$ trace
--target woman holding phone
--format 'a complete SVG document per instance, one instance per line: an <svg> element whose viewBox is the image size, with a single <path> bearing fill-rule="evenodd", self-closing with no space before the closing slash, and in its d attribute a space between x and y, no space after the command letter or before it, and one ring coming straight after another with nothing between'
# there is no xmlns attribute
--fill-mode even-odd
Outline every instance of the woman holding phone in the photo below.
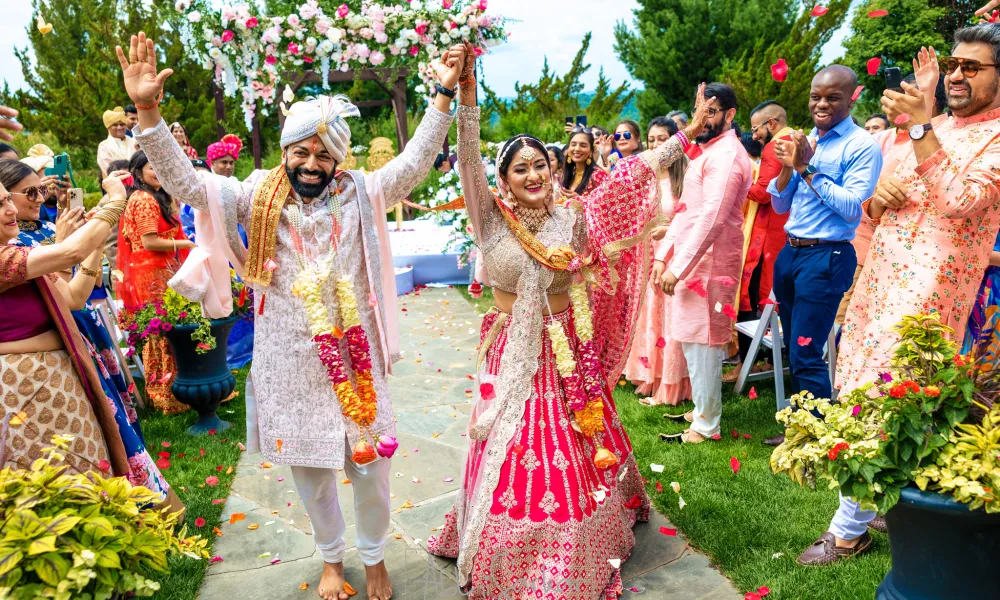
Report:
<svg viewBox="0 0 1000 600"><path fill-rule="evenodd" d="M24 184L23 180L37 175L19 161L1 160L0 169L0 365L5 388L18 391L4 397L5 423L9 425L3 449L7 465L27 469L55 434L72 436L64 461L73 472L102 472L106 475L126 476L132 485L143 485L160 494L162 499L177 508L182 508L141 442L141 434L125 417L126 408L108 387L90 346L69 314L69 307L84 305L96 277L87 267L100 254L107 236L125 208L125 189L120 174L105 180L110 196L95 212L93 217L58 242L32 246L18 244L20 211L37 209L37 186ZM61 276L82 262L84 266L68 279ZM2 184L14 181L10 191ZM33 196L36 206L29 205Z"/></svg>
<svg viewBox="0 0 1000 600"><path fill-rule="evenodd" d="M587 127L577 127L572 130L566 150L566 160L562 178L562 195L566 197L575 197L588 194L599 186L607 179L608 173L597 166L593 158L595 144L591 129Z"/></svg>
<svg viewBox="0 0 1000 600"><path fill-rule="evenodd" d="M133 179L128 201L119 229L118 254L118 268L122 274L122 281L117 289L125 309L125 319L148 304L161 300L168 287L168 281L177 271L195 244L188 239L182 228L177 204L163 188L144 152L139 151L130 158L129 171ZM154 405L167 415L182 412L190 408L174 398L171 387L176 371L176 364L168 343L162 336L152 336L145 343L142 357L146 371L146 390Z"/></svg>

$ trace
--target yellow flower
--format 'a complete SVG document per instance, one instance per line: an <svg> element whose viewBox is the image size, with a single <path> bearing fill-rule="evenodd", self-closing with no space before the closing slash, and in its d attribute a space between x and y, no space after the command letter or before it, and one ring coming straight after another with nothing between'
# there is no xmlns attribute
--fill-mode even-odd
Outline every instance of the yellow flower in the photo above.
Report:
<svg viewBox="0 0 1000 600"><path fill-rule="evenodd" d="M586 342L592 340L594 332L593 329L592 314L589 303L589 297L587 291L586 284L582 283L574 283L570 289L570 297L574 314L574 322L576 333L581 342Z"/></svg>
<svg viewBox="0 0 1000 600"><path fill-rule="evenodd" d="M354 294L353 284L349 278L345 277L337 282L336 290L340 305L340 313L344 331L361 324L358 310L357 301Z"/></svg>
<svg viewBox="0 0 1000 600"><path fill-rule="evenodd" d="M556 360L556 367L561 377L568 377L572 375L576 368L575 358L564 329L561 323L555 320L551 320L546 326Z"/></svg>

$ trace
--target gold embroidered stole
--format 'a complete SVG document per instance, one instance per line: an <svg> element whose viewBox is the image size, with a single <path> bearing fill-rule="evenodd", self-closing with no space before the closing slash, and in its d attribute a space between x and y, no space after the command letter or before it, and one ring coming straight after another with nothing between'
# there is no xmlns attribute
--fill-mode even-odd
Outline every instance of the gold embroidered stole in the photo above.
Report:
<svg viewBox="0 0 1000 600"><path fill-rule="evenodd" d="M273 273L266 268L268 260L275 258L277 235L282 210L291 191L291 186L283 164L270 171L254 195L251 211L251 226L248 238L249 246L245 268L244 283L269 287Z"/></svg>
<svg viewBox="0 0 1000 600"><path fill-rule="evenodd" d="M543 244L517 219L512 209L497 198L496 203L509 228L526 252L535 260L547 268L554 270L566 270L578 255L569 244L551 250Z"/></svg>

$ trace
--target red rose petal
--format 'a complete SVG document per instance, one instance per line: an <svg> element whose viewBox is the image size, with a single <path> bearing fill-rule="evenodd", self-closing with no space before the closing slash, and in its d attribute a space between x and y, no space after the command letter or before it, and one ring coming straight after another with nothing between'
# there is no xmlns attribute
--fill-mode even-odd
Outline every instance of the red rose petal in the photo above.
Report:
<svg viewBox="0 0 1000 600"><path fill-rule="evenodd" d="M205 483L209 486L214 486L218 485L219 481L219 480L217 476L210 476L206 478Z"/></svg>
<svg viewBox="0 0 1000 600"><path fill-rule="evenodd" d="M730 464L732 471L737 475L741 467L740 461L735 457L730 457Z"/></svg>
<svg viewBox="0 0 1000 600"><path fill-rule="evenodd" d="M226 502L226 499L213 499L212 502L213 506L214 505L222 504Z"/></svg>
<svg viewBox="0 0 1000 600"><path fill-rule="evenodd" d="M668 528L664 526L660 526L659 532L664 535L673 537L677 535L677 529L673 528Z"/></svg>
<svg viewBox="0 0 1000 600"><path fill-rule="evenodd" d="M907 113L903 113L899 115L894 119L894 124L898 126L898 125L902 125L910 120L911 118Z"/></svg>
<svg viewBox="0 0 1000 600"><path fill-rule="evenodd" d="M170 467L170 461L166 458L160 458L156 461L156 465L159 469L164 470Z"/></svg>
<svg viewBox="0 0 1000 600"><path fill-rule="evenodd" d="M882 62L882 59L879 57L872 57L867 62L867 71L870 76L875 76L878 72Z"/></svg>
<svg viewBox="0 0 1000 600"><path fill-rule="evenodd" d="M722 312L733 321L737 321L738 316L737 312L732 305L726 304L723 308Z"/></svg>
<svg viewBox="0 0 1000 600"><path fill-rule="evenodd" d="M828 7L821 5L817 5L813 7L813 8L810 14L813 17L820 17L824 15L829 11Z"/></svg>
<svg viewBox="0 0 1000 600"><path fill-rule="evenodd" d="M677 203L674 207L674 212L675 214L679 214L684 212L688 209L685 203Z"/></svg>
<svg viewBox="0 0 1000 600"><path fill-rule="evenodd" d="M650 367L650 363L648 357L642 356L638 358L640 362L644 367L645 368L649 369Z"/></svg>
<svg viewBox="0 0 1000 600"><path fill-rule="evenodd" d="M217 430L213 428L208 430L209 435L215 435L217 432Z"/></svg>
<svg viewBox="0 0 1000 600"><path fill-rule="evenodd" d="M744 600L761 600L761 599L760 595L754 592L747 592L744 597Z"/></svg>
<svg viewBox="0 0 1000 600"><path fill-rule="evenodd" d="M158 457L161 458L170 458L171 454L170 452L162 451L158 453Z"/></svg>
<svg viewBox="0 0 1000 600"><path fill-rule="evenodd" d="M684 280L685 286L690 290L702 298L707 298L707 292L704 287L704 282L699 278L690 279Z"/></svg>
<svg viewBox="0 0 1000 600"><path fill-rule="evenodd" d="M742 434L741 434L743 438L748 439L752 439L752 438L751 434L744 433Z"/></svg>
<svg viewBox="0 0 1000 600"><path fill-rule="evenodd" d="M888 16L888 11L883 9L879 9L869 12L868 15L871 18L878 18Z"/></svg>
<svg viewBox="0 0 1000 600"><path fill-rule="evenodd" d="M801 346L805 346L809 345L812 341L812 338L801 336L799 336L797 340L798 345Z"/></svg>
<svg viewBox="0 0 1000 600"><path fill-rule="evenodd" d="M662 336L657 339L656 344L657 348L661 349L665 347L666 343L665 339Z"/></svg>
<svg viewBox="0 0 1000 600"><path fill-rule="evenodd" d="M762 597L768 596L770 594L770 590L769 588L765 586L760 586L762 587L758 588L757 593Z"/></svg>
<svg viewBox="0 0 1000 600"><path fill-rule="evenodd" d="M663 487L661 482L657 481L655 484L655 488L657 492L663 492Z"/></svg>
<svg viewBox="0 0 1000 600"><path fill-rule="evenodd" d="M222 471L224 467L221 465L220 465L216 467L217 472L221 472Z"/></svg>
<svg viewBox="0 0 1000 600"><path fill-rule="evenodd" d="M480 386L480 391L481 397L485 400L491 400L495 398L495 391L494 387L492 383L481 383Z"/></svg>
<svg viewBox="0 0 1000 600"><path fill-rule="evenodd" d="M204 448L200 448L200 456L204 456L205 454L205 450Z"/></svg>
<svg viewBox="0 0 1000 600"><path fill-rule="evenodd" d="M165 448L169 448L171 446L171 442L167 441L163 441L162 443L161 441L161 446Z"/></svg>
<svg viewBox="0 0 1000 600"><path fill-rule="evenodd" d="M857 86L853 94L852 95L852 101L856 101L855 102L859 99L862 92L865 88L866 87L862 85L858 85L860 86Z"/></svg>
<svg viewBox="0 0 1000 600"><path fill-rule="evenodd" d="M710 437L712 438L709 439L715 440L717 441L722 439L722 437L720 434L716 434Z"/></svg>
<svg viewBox="0 0 1000 600"><path fill-rule="evenodd" d="M760 306L772 305L776 305L780 304L776 301L769 298L766 299L760 302Z"/></svg>
<svg viewBox="0 0 1000 600"><path fill-rule="evenodd" d="M788 66L785 59L779 59L776 64L771 65L771 73L774 80L779 82L783 82L787 79L788 71Z"/></svg>
<svg viewBox="0 0 1000 600"><path fill-rule="evenodd" d="M204 527L207 521L203 518L199 517L195 519L195 526L199 528Z"/></svg>
<svg viewBox="0 0 1000 600"><path fill-rule="evenodd" d="M738 431L736 430L732 430L731 434L733 439L738 439L739 435Z"/></svg>
<svg viewBox="0 0 1000 600"><path fill-rule="evenodd" d="M106 472L110 471L111 465L109 461L107 460L101 460L98 465L99 469L104 472Z"/></svg>
<svg viewBox="0 0 1000 600"><path fill-rule="evenodd" d="M748 394L748 398L752 400L756 400L758 396L754 386L752 386Z"/></svg>

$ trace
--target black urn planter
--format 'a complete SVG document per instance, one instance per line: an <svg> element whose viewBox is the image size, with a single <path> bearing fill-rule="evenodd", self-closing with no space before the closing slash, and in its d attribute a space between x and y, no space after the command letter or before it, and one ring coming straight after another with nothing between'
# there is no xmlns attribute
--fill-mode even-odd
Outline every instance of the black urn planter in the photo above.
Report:
<svg viewBox="0 0 1000 600"><path fill-rule="evenodd" d="M996 598L1000 591L1000 571L997 567L997 558L1000 554L1000 514L988 514L983 510L970 511L968 505L954 501L950 495L922 491L916 488L905 488L898 503L886 514L893 567L878 588L875 600L954 600Z"/></svg>
<svg viewBox="0 0 1000 600"><path fill-rule="evenodd" d="M186 430L189 436L205 435L210 430L222 431L229 428L231 424L218 418L216 411L222 400L230 396L236 387L236 380L227 363L227 340L230 330L240 317L235 315L226 318L211 321L211 331L216 340L216 348L205 353L197 353L197 343L190 335L197 329L197 325L179 325L164 333L173 351L177 366L177 375L170 390L180 402L188 405L198 413L198 420Z"/></svg>

